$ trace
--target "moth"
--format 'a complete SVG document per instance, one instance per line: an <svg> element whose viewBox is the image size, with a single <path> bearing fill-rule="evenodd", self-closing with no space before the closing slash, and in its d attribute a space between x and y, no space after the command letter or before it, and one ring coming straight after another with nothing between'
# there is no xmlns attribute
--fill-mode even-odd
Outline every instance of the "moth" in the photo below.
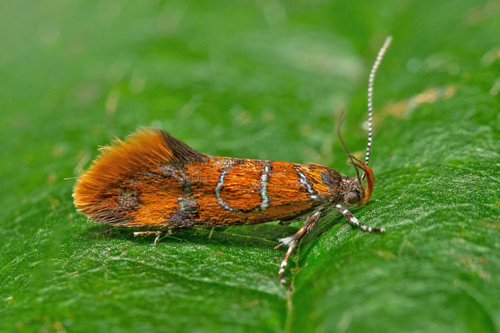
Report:
<svg viewBox="0 0 500 333"><path fill-rule="evenodd" d="M368 165L372 139L372 96L375 73L391 40L389 36L380 50L369 77L368 102L368 144L365 163L349 153L343 141L338 127L340 140L356 172L356 177L343 176L331 168L313 163L300 164L287 162L219 157L201 153L162 130L145 128L131 135L124 141L117 139L111 146L100 148L101 153L88 170L78 177L73 193L74 203L78 211L94 221L120 227L141 228L134 235L156 234L155 245L161 235L189 228L205 228L257 224L278 220L282 224L305 220L304 225L294 234L278 241L289 248L280 266L279 277L281 283L285 284L285 268L294 249L302 238L313 229L320 218L333 210L338 210L353 224L368 232L385 232L380 228L372 228L360 223L347 208L363 205L370 199L374 186L374 173Z"/></svg>

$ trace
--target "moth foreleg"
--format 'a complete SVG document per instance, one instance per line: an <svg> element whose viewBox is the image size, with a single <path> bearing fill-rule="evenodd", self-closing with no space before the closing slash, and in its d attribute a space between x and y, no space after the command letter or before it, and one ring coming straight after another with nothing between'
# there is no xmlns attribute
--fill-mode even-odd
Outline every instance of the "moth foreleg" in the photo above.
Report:
<svg viewBox="0 0 500 333"><path fill-rule="evenodd" d="M287 245L288 247L285 257L280 266L279 275L281 285L286 283L284 275L285 269L288 263L291 254L301 239L309 232L313 229L321 214L321 211L317 211L306 219L304 224L302 228L298 232L291 236L284 238L277 239L281 244L275 248L279 247L283 245Z"/></svg>
<svg viewBox="0 0 500 333"><path fill-rule="evenodd" d="M336 208L345 216L349 223L353 224L361 228L363 231L368 232L376 232L383 233L386 231L382 228L375 228L369 227L361 223L350 211L339 204L336 204Z"/></svg>

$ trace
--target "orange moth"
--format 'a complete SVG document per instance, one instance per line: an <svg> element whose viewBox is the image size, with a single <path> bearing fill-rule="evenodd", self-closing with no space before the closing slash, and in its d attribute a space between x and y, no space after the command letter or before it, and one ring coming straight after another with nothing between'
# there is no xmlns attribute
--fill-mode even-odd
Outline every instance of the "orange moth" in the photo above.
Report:
<svg viewBox="0 0 500 333"><path fill-rule="evenodd" d="M372 95L375 73L391 40L389 36L380 51L370 74L368 96L369 129L367 153L365 163L351 155L338 135L357 173L357 177L343 176L328 167L312 163L300 164L285 162L218 157L200 153L164 131L146 128L131 135L124 141L118 139L109 147L101 148L101 154L87 171L78 178L73 194L74 203L78 210L94 221L122 227L140 228L136 235L157 234L156 243L160 234L190 228L258 224L278 220L284 224L300 220L306 220L301 229L293 235L279 240L281 245L289 246L279 270L280 282L285 283L284 272L291 254L303 236L313 229L319 218L332 210L338 210L353 224L368 232L384 232L383 229L368 227L360 223L347 208L365 204L371 196L374 185L374 173L368 165L372 138Z"/></svg>

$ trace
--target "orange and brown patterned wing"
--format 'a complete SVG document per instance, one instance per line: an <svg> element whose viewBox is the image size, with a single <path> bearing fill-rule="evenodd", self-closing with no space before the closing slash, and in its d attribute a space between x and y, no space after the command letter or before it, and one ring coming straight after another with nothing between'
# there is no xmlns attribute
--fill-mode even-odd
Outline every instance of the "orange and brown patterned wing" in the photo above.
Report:
<svg viewBox="0 0 500 333"><path fill-rule="evenodd" d="M125 142L117 140L112 147L103 149L101 155L86 173L79 178L73 193L76 207L90 218L102 223L131 227L146 227L158 229L221 226L262 223L277 220L288 220L304 215L324 204L330 194L321 179L321 173L326 167L290 163L216 157L202 154L164 132L157 130L143 130L127 138Z"/></svg>

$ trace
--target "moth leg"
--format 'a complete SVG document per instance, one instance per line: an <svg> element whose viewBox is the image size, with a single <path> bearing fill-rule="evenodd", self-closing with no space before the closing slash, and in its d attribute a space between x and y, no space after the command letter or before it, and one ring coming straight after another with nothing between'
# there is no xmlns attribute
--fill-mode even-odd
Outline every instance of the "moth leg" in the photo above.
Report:
<svg viewBox="0 0 500 333"><path fill-rule="evenodd" d="M300 240L310 231L314 228L315 224L318 220L321 215L321 211L317 211L306 219L304 224L302 228L298 232L291 236L284 238L277 239L281 244L276 247L277 248L283 245L289 246L285 256L285 257L280 266L279 275L281 285L286 283L284 275L285 269L288 263L289 257L290 259L291 254L297 245Z"/></svg>
<svg viewBox="0 0 500 333"><path fill-rule="evenodd" d="M156 246L162 234L163 235L167 234L170 235L172 234L177 230L173 229L169 229L167 230L147 231L134 232L134 237L143 236L156 235L156 237L153 244L154 245Z"/></svg>
<svg viewBox="0 0 500 333"><path fill-rule="evenodd" d="M373 232L384 233L386 229L380 228L375 228L369 227L361 223L350 211L339 204L336 204L336 208L345 216L349 223L353 224L361 228L363 231L368 232Z"/></svg>

